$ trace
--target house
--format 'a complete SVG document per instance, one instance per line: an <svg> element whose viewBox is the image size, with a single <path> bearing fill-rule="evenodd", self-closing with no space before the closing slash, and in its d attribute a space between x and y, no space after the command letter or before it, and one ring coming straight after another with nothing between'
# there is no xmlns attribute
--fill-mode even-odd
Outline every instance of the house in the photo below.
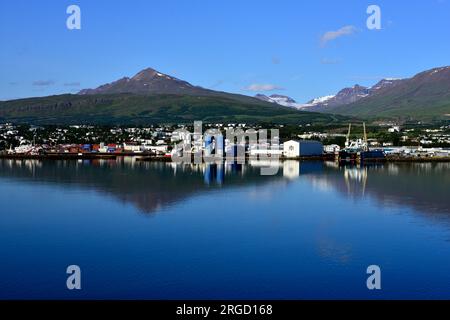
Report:
<svg viewBox="0 0 450 320"><path fill-rule="evenodd" d="M166 145L144 145L143 148L145 151L149 151L158 154L165 154L168 150L168 146Z"/></svg>
<svg viewBox="0 0 450 320"><path fill-rule="evenodd" d="M323 153L323 144L318 141L302 140L298 141L294 140L291 140L284 143L283 148L283 153L286 158L293 158L313 156L321 156Z"/></svg>

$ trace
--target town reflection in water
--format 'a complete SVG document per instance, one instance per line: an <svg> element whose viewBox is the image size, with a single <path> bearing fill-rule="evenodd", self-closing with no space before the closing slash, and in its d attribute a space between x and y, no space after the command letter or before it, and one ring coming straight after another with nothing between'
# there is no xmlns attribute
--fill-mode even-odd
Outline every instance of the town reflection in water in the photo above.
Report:
<svg viewBox="0 0 450 320"><path fill-rule="evenodd" d="M163 208L183 201L188 198L226 189L265 186L272 184L288 186L299 181L310 184L312 188L332 191L341 196L356 199L368 197L383 205L398 206L408 206L425 214L447 219L450 213L450 198L447 193L450 188L450 163L391 163L369 166L341 166L334 162L264 161L250 161L246 165L235 163L205 164L201 165L138 161L134 158L119 158L115 160L68 160L64 161L42 160L0 160L0 179L8 179L25 183L37 183L53 186L88 189L113 196L121 201L132 204L144 213L152 213ZM261 168L269 166L278 168L278 173L272 176L261 175ZM274 186L273 193L280 192L280 188Z"/></svg>

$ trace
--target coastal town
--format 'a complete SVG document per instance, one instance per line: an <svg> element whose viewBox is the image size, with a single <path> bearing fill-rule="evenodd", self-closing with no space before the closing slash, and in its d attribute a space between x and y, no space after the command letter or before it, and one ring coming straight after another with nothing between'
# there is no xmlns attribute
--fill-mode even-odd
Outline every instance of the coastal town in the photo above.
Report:
<svg viewBox="0 0 450 320"><path fill-rule="evenodd" d="M163 159L170 160L175 154L181 152L176 147L180 142L192 139L192 134L180 134L193 129L186 125L153 125L146 127L108 127L84 125L56 126L38 126L3 123L0 127L0 156L7 157L48 156L53 155L83 157L91 157L136 155L147 156L147 159ZM352 133L349 128L348 133L337 130L318 130L311 125L300 126L293 130L282 125L276 127L280 133L280 137L276 137L280 144L275 148L268 144L256 147L244 142L232 142L227 139L222 143L224 155L237 144L247 156L275 155L286 158L324 157L351 149L363 148L367 151L379 150L390 159L407 159L411 160L438 159L444 160L450 157L450 125L427 127L406 128L390 123L378 125L377 134L367 134L364 127L364 133ZM245 131L251 129L258 130L262 127L243 123L228 124L212 123L203 125L207 128L217 128L224 133L231 129ZM201 141L192 152L207 153L212 141Z"/></svg>
<svg viewBox="0 0 450 320"><path fill-rule="evenodd" d="M385 313L382 306L400 301L402 311L419 312L421 301L450 301L450 40L450 0L414 1L359 1L355 0L279 1L105 1L1 0L0 147L0 302L15 314L42 306L44 311L62 317L60 300L71 314L84 313L83 306L97 304L103 311L130 315L141 307L146 317L183 320L216 319L288 319L311 312L363 316L353 303L372 304L369 314ZM403 304L412 300L413 308Z"/></svg>

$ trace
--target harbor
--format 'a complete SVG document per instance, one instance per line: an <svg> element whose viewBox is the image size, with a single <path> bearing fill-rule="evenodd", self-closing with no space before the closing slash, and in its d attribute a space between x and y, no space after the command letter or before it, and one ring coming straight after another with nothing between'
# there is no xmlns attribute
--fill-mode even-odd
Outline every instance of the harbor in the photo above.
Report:
<svg viewBox="0 0 450 320"><path fill-rule="evenodd" d="M449 126L442 126L436 129L422 129L424 136L418 136L413 129L403 129L397 126L386 128L389 135L402 131L401 141L393 143L373 138L373 132L367 133L365 123L357 125L348 124L347 134L315 132L286 135L284 125L273 128L275 135L269 140L254 139L255 132L265 131L260 127L239 123L225 125L218 123L204 125L209 129L205 132L190 132L186 126L155 126L139 128L106 128L90 126L73 126L52 128L16 125L9 123L0 125L0 159L113 159L117 157L134 157L137 161L192 162L196 163L224 161L245 162L249 160L281 159L328 161L336 161L344 164L348 163L407 162L427 162L450 161L450 142L448 134ZM416 136L414 144L412 138L413 132ZM377 130L372 125L370 130Z"/></svg>

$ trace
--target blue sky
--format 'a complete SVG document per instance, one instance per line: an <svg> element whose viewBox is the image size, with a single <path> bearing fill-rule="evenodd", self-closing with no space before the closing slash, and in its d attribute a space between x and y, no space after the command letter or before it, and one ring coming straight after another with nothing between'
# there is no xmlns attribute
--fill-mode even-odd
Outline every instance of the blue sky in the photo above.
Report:
<svg viewBox="0 0 450 320"><path fill-rule="evenodd" d="M143 68L150 67L207 88L251 95L258 93L278 93L288 95L300 102L305 102L315 97L331 94L344 87L356 84L371 85L385 77L409 77L418 72L438 66L450 65L450 0L371 0L317 0L313 1L285 0L272 1L258 0L183 0L117 0L113 1L99 0L43 0L37 1L16 0L0 2L0 100L74 92L133 75ZM382 30L370 30L366 28L367 7L372 4L380 6L382 14ZM71 3L81 7L81 30L67 30L66 25L66 9ZM341 35L323 45L320 40L328 31Z"/></svg>

